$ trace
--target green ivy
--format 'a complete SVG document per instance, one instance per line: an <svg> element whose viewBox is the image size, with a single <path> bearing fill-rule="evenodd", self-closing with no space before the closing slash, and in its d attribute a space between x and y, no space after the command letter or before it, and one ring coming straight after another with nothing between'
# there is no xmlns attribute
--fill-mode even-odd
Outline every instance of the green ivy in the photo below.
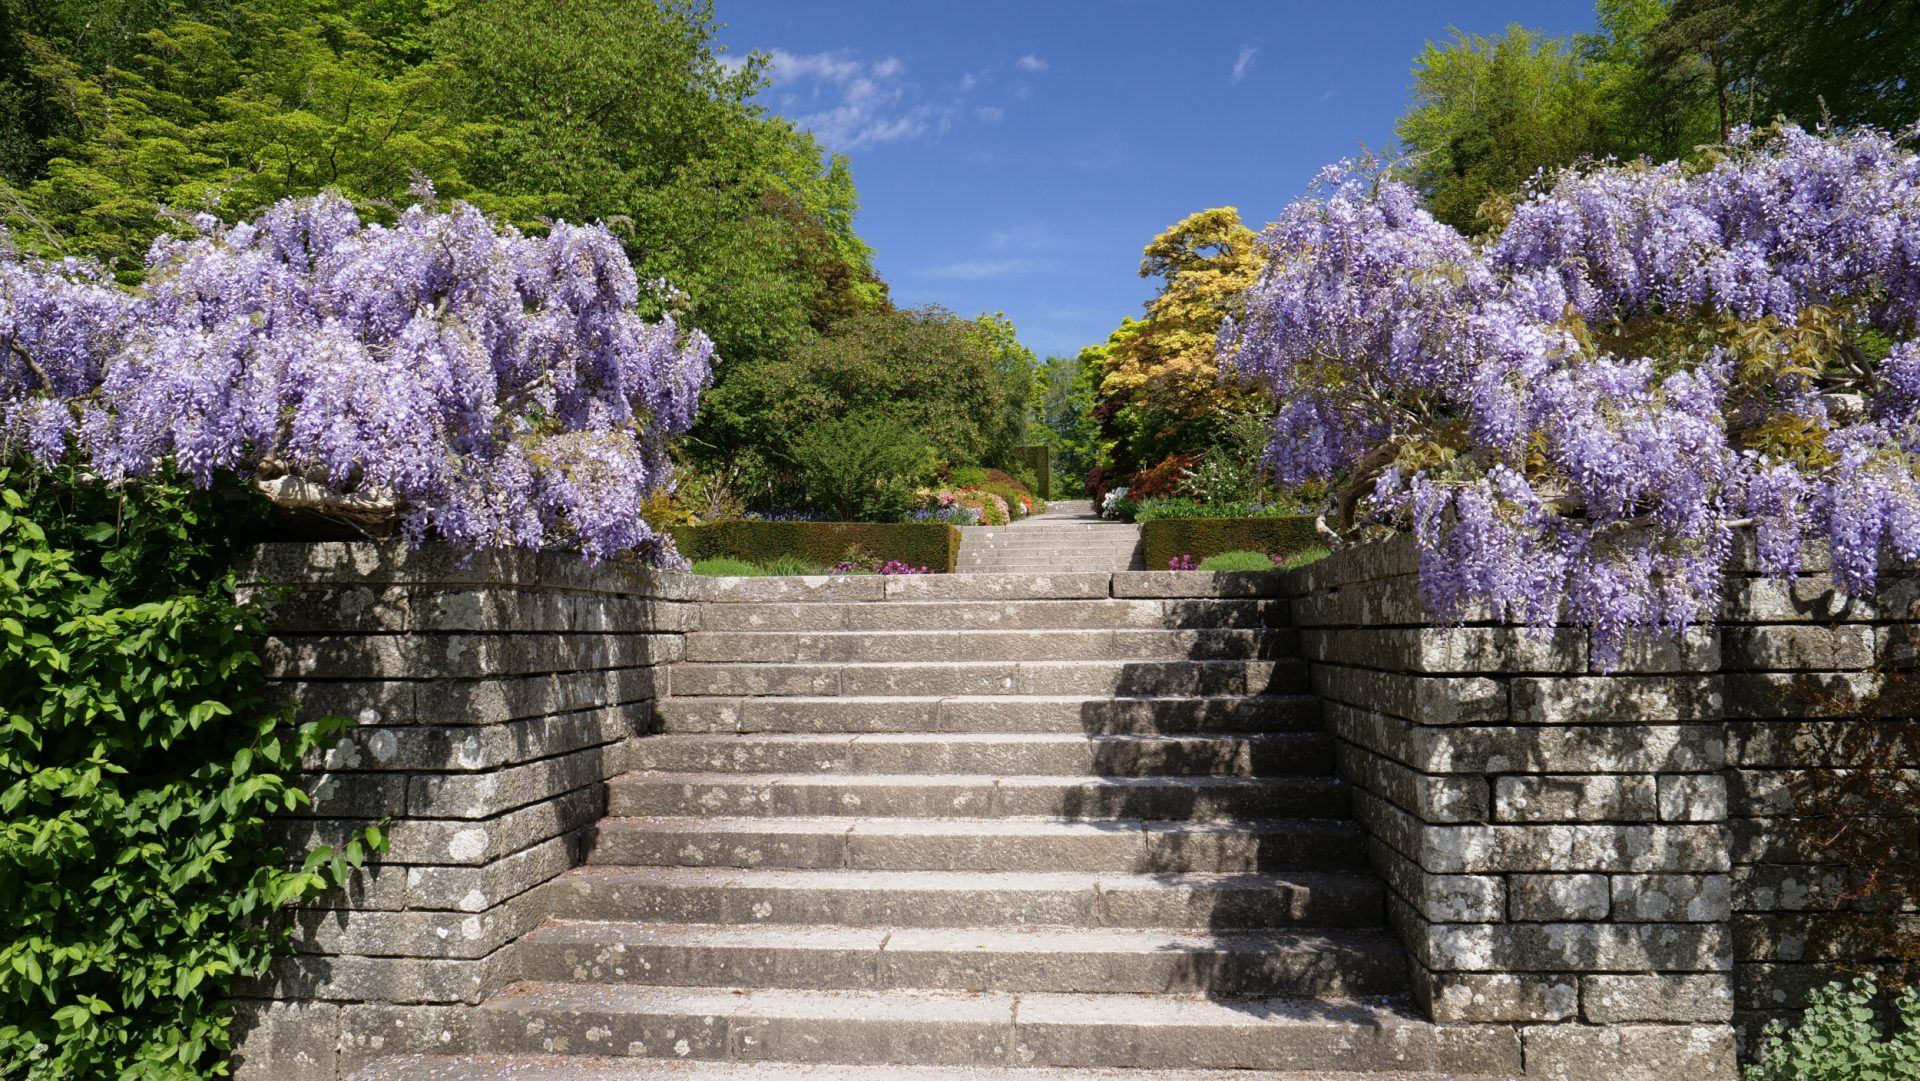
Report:
<svg viewBox="0 0 1920 1081"><path fill-rule="evenodd" d="M338 885L382 838L372 830L341 851L316 850L298 871L266 841L270 817L308 802L294 783L302 754L336 737L345 719L292 726L286 710L268 708L257 642L265 627L261 608L235 601L234 556L254 525L250 504L233 493L205 492L168 479L116 491L70 470L52 474L0 464L0 759L0 904L7 931L0 938L0 1076L11 1078L197 1078L225 1074L232 1011L224 1000L234 978L260 973L288 939L275 910Z"/></svg>
<svg viewBox="0 0 1920 1081"><path fill-rule="evenodd" d="M1920 989L1906 988L1892 1004L1894 1017L1885 1031L1876 1023L1875 1003L1881 994L1873 979L1860 977L1847 984L1835 982L1813 992L1801 1022L1789 1032L1777 1021L1768 1023L1753 1063L1744 1069L1744 1081L1913 1081L1920 1078Z"/></svg>

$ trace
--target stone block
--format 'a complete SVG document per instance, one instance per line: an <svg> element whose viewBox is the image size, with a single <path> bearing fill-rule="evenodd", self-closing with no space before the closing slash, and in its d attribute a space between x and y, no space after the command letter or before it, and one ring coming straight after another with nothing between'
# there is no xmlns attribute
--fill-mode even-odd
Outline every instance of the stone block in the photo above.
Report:
<svg viewBox="0 0 1920 1081"><path fill-rule="evenodd" d="M1420 969L1414 980L1414 999L1438 1022L1469 1022L1563 1021L1575 1017L1578 1002L1577 977L1554 974L1432 972Z"/></svg>
<svg viewBox="0 0 1920 1081"><path fill-rule="evenodd" d="M1682 874L1656 874L1652 875L1618 875L1611 879L1613 918L1622 921L1681 922L1720 922L1731 918L1731 879L1725 874L1688 875Z"/></svg>
<svg viewBox="0 0 1920 1081"><path fill-rule="evenodd" d="M1438 875L1425 872L1394 848L1376 839L1369 844L1373 866L1397 897L1428 921L1443 923L1498 922L1506 917L1506 883L1500 876L1478 875Z"/></svg>
<svg viewBox="0 0 1920 1081"><path fill-rule="evenodd" d="M1730 627L1725 629L1728 668L1771 672L1788 671L1841 671L1866 669L1873 665L1875 658L1875 630L1869 625L1815 626L1811 625L1764 625L1747 627Z"/></svg>
<svg viewBox="0 0 1920 1081"><path fill-rule="evenodd" d="M1668 822L1709 822L1724 821L1728 814L1727 778L1717 774L1694 774L1690 775L1665 775L1658 778L1659 819Z"/></svg>
<svg viewBox="0 0 1920 1081"><path fill-rule="evenodd" d="M1876 606L1871 599L1849 597L1837 590L1828 574L1810 574L1793 579L1751 578L1730 578L1727 583L1722 613L1728 623L1818 623L1870 621L1876 618Z"/></svg>
<svg viewBox="0 0 1920 1081"><path fill-rule="evenodd" d="M484 773L414 775L408 783L406 810L411 817L485 819L530 804L545 802L572 791L599 784L616 771L610 768L610 754L596 746L558 757Z"/></svg>
<svg viewBox="0 0 1920 1081"><path fill-rule="evenodd" d="M1285 597L1284 571L1195 572L1149 571L1121 571L1111 576L1111 596L1129 598L1259 597Z"/></svg>
<svg viewBox="0 0 1920 1081"><path fill-rule="evenodd" d="M1400 807L1427 822L1483 822L1490 818L1488 785L1484 778L1473 776L1437 776L1416 772L1382 756L1342 742L1336 751L1340 776L1389 800Z"/></svg>
<svg viewBox="0 0 1920 1081"><path fill-rule="evenodd" d="M343 1007L340 1020L340 1062L343 1076L377 1059L417 1054L438 1055L459 1055L475 1051L475 1010L463 1007L408 1006L370 1003Z"/></svg>
<svg viewBox="0 0 1920 1081"><path fill-rule="evenodd" d="M1328 728L1340 737L1427 773L1685 773L1718 770L1724 765L1725 739L1718 725L1654 725L1483 727L1478 726L1420 727L1402 719L1330 702L1324 708Z"/></svg>
<svg viewBox="0 0 1920 1081"><path fill-rule="evenodd" d="M1523 677L1512 680L1513 722L1521 724L1579 725L1711 720L1720 718L1724 703L1723 677L1702 675L1668 675L1652 676L1616 674L1607 676Z"/></svg>
<svg viewBox="0 0 1920 1081"><path fill-rule="evenodd" d="M1875 693L1876 679L1871 672L1758 672L1730 674L1725 677L1727 716L1731 719L1800 719L1851 715L1857 703Z"/></svg>
<svg viewBox="0 0 1920 1081"><path fill-rule="evenodd" d="M1313 674L1315 693L1323 698L1351 705L1367 711L1390 715L1422 725L1503 724L1508 720L1508 695L1506 683L1485 677L1438 677L1329 664L1315 664Z"/></svg>
<svg viewBox="0 0 1920 1081"><path fill-rule="evenodd" d="M1518 923L1499 925L1434 925L1409 944L1417 960L1434 970L1502 973L1644 971L1723 972L1732 968L1733 942L1724 924Z"/></svg>
<svg viewBox="0 0 1920 1081"><path fill-rule="evenodd" d="M1724 872L1729 866L1724 830L1714 825L1589 825L1543 824L1520 826L1428 826L1420 831L1417 861L1426 869L1438 873L1562 872Z"/></svg>
<svg viewBox="0 0 1920 1081"><path fill-rule="evenodd" d="M233 1075L237 1081L336 1081L340 1012L338 1005L312 1002L292 1003L241 999L234 1003Z"/></svg>
<svg viewBox="0 0 1920 1081"><path fill-rule="evenodd" d="M1630 636L1622 645L1620 655L1610 660L1597 655L1592 658L1589 670L1610 675L1637 673L1706 673L1718 671L1723 664L1723 646L1720 633L1716 628L1694 627L1677 636Z"/></svg>
<svg viewBox="0 0 1920 1081"><path fill-rule="evenodd" d="M1728 1023L1733 1017L1732 983L1726 975L1638 974L1587 975L1580 978L1580 1006L1583 1019L1594 1024L1615 1024L1645 1022Z"/></svg>
<svg viewBox="0 0 1920 1081"><path fill-rule="evenodd" d="M1607 920L1611 903L1607 876L1595 874L1571 875L1523 875L1508 877L1508 892L1511 918L1516 921L1547 922L1576 922Z"/></svg>
<svg viewBox="0 0 1920 1081"><path fill-rule="evenodd" d="M1590 775L1550 774L1499 777L1494 784L1494 820L1506 822L1591 822L1650 821L1657 817L1658 806L1656 778L1643 775Z"/></svg>
<svg viewBox="0 0 1920 1081"><path fill-rule="evenodd" d="M1433 1069L1452 1075L1517 1076L1523 1072L1523 1051L1517 1030L1513 1026L1492 1024L1442 1024L1433 1026Z"/></svg>
<svg viewBox="0 0 1920 1081"><path fill-rule="evenodd" d="M1726 1025L1542 1025L1521 1029L1528 1079L1546 1081L1734 1081L1737 1075L1735 1048L1731 1028Z"/></svg>

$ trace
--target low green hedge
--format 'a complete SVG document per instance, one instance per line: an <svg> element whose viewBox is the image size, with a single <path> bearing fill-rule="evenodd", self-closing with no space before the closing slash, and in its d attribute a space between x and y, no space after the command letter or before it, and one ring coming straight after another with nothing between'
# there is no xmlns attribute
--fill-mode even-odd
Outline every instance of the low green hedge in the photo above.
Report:
<svg viewBox="0 0 1920 1081"><path fill-rule="evenodd" d="M961 537L957 528L943 523L877 523L731 521L669 528L679 551L691 561L723 556L761 564L785 556L828 567L842 561L851 548L881 560L896 560L947 574L955 569Z"/></svg>
<svg viewBox="0 0 1920 1081"><path fill-rule="evenodd" d="M1140 523L1144 564L1148 570L1165 570L1172 558L1185 554L1200 559L1225 552L1251 550L1273 555L1290 556L1320 544L1311 515L1249 518L1176 518L1156 519Z"/></svg>

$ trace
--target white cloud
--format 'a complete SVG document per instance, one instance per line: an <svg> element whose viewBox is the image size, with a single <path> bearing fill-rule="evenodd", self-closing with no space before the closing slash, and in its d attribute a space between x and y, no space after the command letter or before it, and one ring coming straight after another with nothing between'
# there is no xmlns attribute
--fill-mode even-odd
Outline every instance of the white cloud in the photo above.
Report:
<svg viewBox="0 0 1920 1081"><path fill-rule="evenodd" d="M1041 250L1059 247L1064 241L1045 224L1032 223L1014 225L1004 229L990 231L985 238L985 246L989 251Z"/></svg>
<svg viewBox="0 0 1920 1081"><path fill-rule="evenodd" d="M1016 67L1023 71L1030 73L1037 73L1046 71L1049 67L1048 61L1030 53L1022 56L1016 61Z"/></svg>
<svg viewBox="0 0 1920 1081"><path fill-rule="evenodd" d="M917 89L905 78L906 64L892 55L870 63L845 51L797 54L774 48L770 53L769 73L783 112L800 127L807 128L836 149L850 149L913 138L950 123L950 112L917 100Z"/></svg>
<svg viewBox="0 0 1920 1081"><path fill-rule="evenodd" d="M1243 80L1251 69L1259 50L1255 45L1243 45L1240 49L1238 55L1231 72L1230 81L1237 84Z"/></svg>
<svg viewBox="0 0 1920 1081"><path fill-rule="evenodd" d="M1000 259L979 259L962 261L929 268L921 272L923 276L932 278L976 280L1019 275L1051 273L1060 266L1056 261L1019 257Z"/></svg>
<svg viewBox="0 0 1920 1081"><path fill-rule="evenodd" d="M1004 110L995 106L986 106L975 109L974 114L977 119L985 123L998 123L1004 119Z"/></svg>

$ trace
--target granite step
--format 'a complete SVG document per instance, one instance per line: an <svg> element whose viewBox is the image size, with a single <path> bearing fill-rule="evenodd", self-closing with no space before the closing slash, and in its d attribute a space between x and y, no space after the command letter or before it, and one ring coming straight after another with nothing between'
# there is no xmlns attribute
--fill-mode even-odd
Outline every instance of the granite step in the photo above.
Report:
<svg viewBox="0 0 1920 1081"><path fill-rule="evenodd" d="M1389 1073L1262 1071L1256 1074L1231 1070L1142 1070L1107 1068L1008 1067L891 1065L875 1067L776 1062L638 1059L582 1055L414 1055L376 1060L351 1076L351 1081L479 1081L485 1079L524 1081L1517 1081L1512 1076L1394 1071Z"/></svg>
<svg viewBox="0 0 1920 1081"><path fill-rule="evenodd" d="M1408 1005L1280 998L1213 1000L1150 995L908 991L807 991L730 988L682 988L525 982L510 986L478 1008L475 1039L485 1051L853 1065L1041 1066L1298 1070L1458 1070L1495 1062L1518 1069L1518 1041L1511 1030L1493 1030L1475 1046L1443 1038Z"/></svg>
<svg viewBox="0 0 1920 1081"><path fill-rule="evenodd" d="M699 631L871 631L939 629L966 630L1168 629L1196 628L1213 629L1276 627L1288 625L1288 602L1275 599L1180 599L1136 599L992 601L897 601L882 603L785 602L754 605L736 604L708 606L702 610Z"/></svg>
<svg viewBox="0 0 1920 1081"><path fill-rule="evenodd" d="M627 746L626 766L633 770L687 773L943 774L1148 776L1153 775L1263 776L1331 773L1333 766L1333 739L1323 731L1261 734L1163 736L999 733L751 734L662 734L634 738Z"/></svg>
<svg viewBox="0 0 1920 1081"><path fill-rule="evenodd" d="M927 602L932 601L1001 601L1145 599L1283 599L1289 586L1285 573L1276 571L1228 572L1193 572L1103 570L1080 572L1066 571L1030 574L945 574L876 576L768 576L737 578L712 577L700 579L701 601L714 604Z"/></svg>
<svg viewBox="0 0 1920 1081"><path fill-rule="evenodd" d="M1304 819L1217 823L1161 822L1123 819L1099 822L1026 819L787 817L696 817L605 818L598 826L589 861L596 865L887 871L1066 871L1114 873L1232 873L1301 870L1356 870L1366 867L1365 835L1356 822L1336 819Z"/></svg>
<svg viewBox="0 0 1920 1081"><path fill-rule="evenodd" d="M1110 874L1083 872L805 870L586 866L562 875L547 886L547 912L553 919L663 922L677 924L820 924L858 927L971 928L1146 928L1202 931L1377 927L1383 916L1384 887L1369 874L1332 871L1269 873Z"/></svg>
<svg viewBox="0 0 1920 1081"><path fill-rule="evenodd" d="M1306 662L1293 658L1272 660L1140 660L767 663L681 662L668 669L669 696L839 695L848 697L911 695L975 695L998 694L1053 695L1199 696L1237 694L1306 693L1309 681Z"/></svg>
<svg viewBox="0 0 1920 1081"><path fill-rule="evenodd" d="M1062 635L1059 630L737 631L697 631L686 636L684 662L754 662L759 663L1005 661L1236 659L1297 657L1299 634L1290 629L1115 629L1088 628Z"/></svg>
<svg viewBox="0 0 1920 1081"><path fill-rule="evenodd" d="M1127 735L1322 731L1321 705L1317 697L1301 694L1193 696L995 695L903 695L850 698L799 695L759 697L717 696L665 698L655 703L653 712L663 732L833 732L1076 733L1102 735Z"/></svg>
<svg viewBox="0 0 1920 1081"><path fill-rule="evenodd" d="M522 937L519 946L525 980L630 984L841 990L918 989L968 991L1350 997L1406 992L1407 960L1399 944L1379 930L1312 930L1189 932L1126 928L947 928L673 924L606 921L554 921Z"/></svg>
<svg viewBox="0 0 1920 1081"><path fill-rule="evenodd" d="M1238 777L1224 776L1135 777L963 774L678 773L635 771L608 781L608 814L618 816L760 816L967 817L971 818L1050 817L1078 820L1140 819L1211 822L1271 818L1345 818L1350 812L1348 785L1333 776Z"/></svg>

